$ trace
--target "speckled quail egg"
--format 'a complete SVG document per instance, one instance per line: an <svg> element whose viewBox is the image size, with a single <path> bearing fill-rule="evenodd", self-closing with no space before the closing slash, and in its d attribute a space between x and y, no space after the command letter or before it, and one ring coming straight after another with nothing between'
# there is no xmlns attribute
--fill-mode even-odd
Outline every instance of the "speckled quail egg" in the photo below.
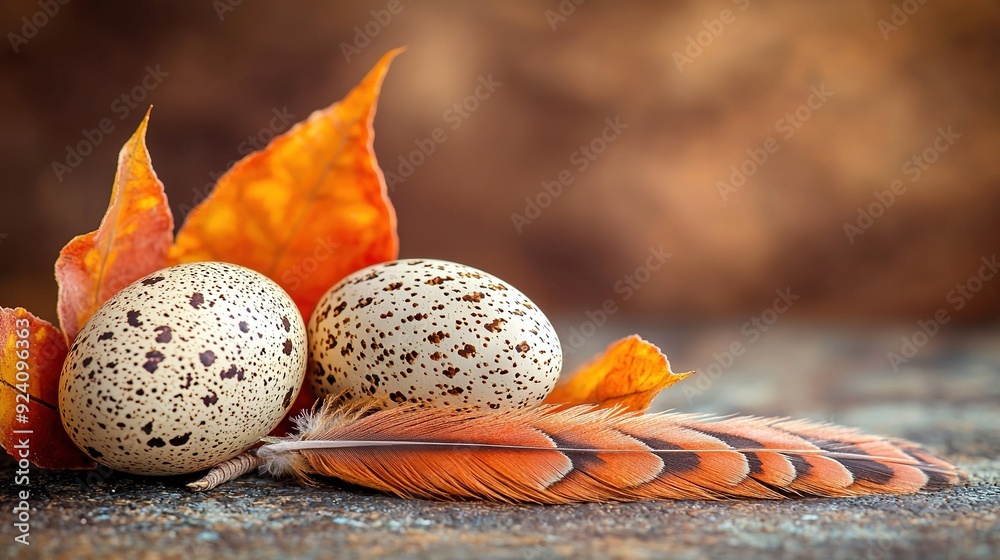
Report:
<svg viewBox="0 0 1000 560"><path fill-rule="evenodd" d="M130 284L102 305L79 333L67 356L60 380L59 403L63 425L75 444L101 464L133 474L165 475L189 473L208 468L245 450L274 428L289 409L303 381L307 359L306 329L293 300L275 282L249 269L227 263L203 262L168 267Z"/></svg>
<svg viewBox="0 0 1000 560"><path fill-rule="evenodd" d="M493 275L465 265L444 261L423 259L391 261L354 272L329 290L320 301L309 321L310 364L307 378L317 396L335 395L348 402L371 397L390 405L407 403L435 407L485 411L524 408L541 402L555 385L562 366L562 352L556 332L542 311L518 290Z"/></svg>

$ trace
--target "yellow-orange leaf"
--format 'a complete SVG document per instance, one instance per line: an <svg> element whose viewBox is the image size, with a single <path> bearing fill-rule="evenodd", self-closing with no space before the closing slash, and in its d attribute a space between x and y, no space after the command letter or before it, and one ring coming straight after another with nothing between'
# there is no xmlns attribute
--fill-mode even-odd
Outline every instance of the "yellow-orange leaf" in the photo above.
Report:
<svg viewBox="0 0 1000 560"><path fill-rule="evenodd" d="M611 345L604 354L580 369L566 381L560 383L544 401L548 404L564 405L595 404L600 408L619 406L631 411L645 412L656 395L663 389L689 376L694 372L676 374L671 372L668 360L656 346L634 334Z"/></svg>
<svg viewBox="0 0 1000 560"><path fill-rule="evenodd" d="M320 298L337 281L355 270L396 258L398 249L394 212L387 197L384 179L374 156L372 124L381 83L397 50L387 53L345 99L313 114L286 133L273 139L265 149L248 155L222 176L210 196L191 212L178 235L171 256L173 262L217 260L239 264L265 274L284 288L293 298L306 321Z"/></svg>
<svg viewBox="0 0 1000 560"><path fill-rule="evenodd" d="M110 204L97 230L74 238L61 251L54 267L59 286L58 311L61 327L70 344L87 321L101 305L125 286L147 274L164 267L173 236L173 220L163 187L152 168L145 142L145 137L149 116L148 110L137 130L120 151Z"/></svg>
<svg viewBox="0 0 1000 560"><path fill-rule="evenodd" d="M95 467L95 463L75 446L64 431L57 406L59 378L67 350L65 338L61 332L49 323L36 317L22 308L0 308L0 445L17 460L26 459L38 467L49 469L89 469Z"/></svg>
<svg viewBox="0 0 1000 560"><path fill-rule="evenodd" d="M345 275L370 265L395 259L399 253L395 214L387 196L385 181L374 154L372 126L381 85L392 60L403 49L397 49L385 54L365 78L341 101L315 113L283 135L274 138L264 149L246 156L222 176L209 197L193 209L179 232L170 256L173 263L213 260L235 263L261 272L282 286L294 300L306 322L322 295ZM311 405L315 398L304 384L287 417ZM272 433L280 435L292 428L287 419Z"/></svg>

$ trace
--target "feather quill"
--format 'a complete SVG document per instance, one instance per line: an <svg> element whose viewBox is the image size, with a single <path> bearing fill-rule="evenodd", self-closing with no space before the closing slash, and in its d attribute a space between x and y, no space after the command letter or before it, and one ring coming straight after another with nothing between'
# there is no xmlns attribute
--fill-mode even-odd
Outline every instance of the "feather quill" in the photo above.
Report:
<svg viewBox="0 0 1000 560"><path fill-rule="evenodd" d="M299 434L285 438L272 438L256 452L262 470L277 476L292 476L306 484L317 484L317 477L330 477L404 497L443 500L483 500L543 504L679 499L784 498L800 496L841 497L880 493L901 494L945 487L964 479L960 470L909 441L870 435L842 426L781 418L735 417L722 418L676 413L641 414L584 405L558 410L551 406L497 413L486 413L407 407L379 410L376 403L338 409L332 402L297 419Z"/></svg>

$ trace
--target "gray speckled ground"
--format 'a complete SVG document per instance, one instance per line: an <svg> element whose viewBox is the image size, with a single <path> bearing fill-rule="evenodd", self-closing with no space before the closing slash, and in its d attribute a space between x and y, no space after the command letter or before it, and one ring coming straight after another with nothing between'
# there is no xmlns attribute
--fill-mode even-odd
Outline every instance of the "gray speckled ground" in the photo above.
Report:
<svg viewBox="0 0 1000 560"><path fill-rule="evenodd" d="M942 333L897 373L889 365L884 353L898 349L901 331L848 332L785 326L767 333L716 380L696 386L692 377L658 400L655 407L720 413L739 412L831 420L926 443L970 472L970 484L936 493L836 500L807 499L782 502L681 502L539 507L467 503L457 504L402 500L359 489L304 489L252 476L201 496L183 488L187 478L147 479L111 473L34 473L32 477L31 546L12 543L12 466L1 465L0 554L13 558L266 558L277 557L397 558L414 557L443 558L753 558L1000 558L1000 330ZM739 333L731 328L670 331L636 327L666 350L676 368L706 369ZM576 364L621 333L608 326L584 349L569 355Z"/></svg>

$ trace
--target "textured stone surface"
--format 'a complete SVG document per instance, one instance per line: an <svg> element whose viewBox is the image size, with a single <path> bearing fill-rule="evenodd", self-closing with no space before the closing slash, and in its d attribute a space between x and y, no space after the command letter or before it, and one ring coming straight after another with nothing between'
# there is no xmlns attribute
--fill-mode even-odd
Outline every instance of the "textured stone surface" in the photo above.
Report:
<svg viewBox="0 0 1000 560"><path fill-rule="evenodd" d="M598 504L540 507L469 503L457 504L402 500L355 488L305 489L256 477L241 480L204 495L191 494L183 486L186 478L152 479L105 473L32 473L31 546L12 545L12 466L1 466L0 554L17 558L79 557L94 558L265 558L269 557L410 558L657 558L669 555L679 558L993 558L1000 557L1000 434L1000 331L939 335L898 373L890 367L884 353L899 347L899 332L845 333L785 326L752 343L725 373L702 390L690 379L673 388L656 406L700 411L790 415L831 420L926 443L965 468L971 476L970 484L936 493L834 500ZM674 368L705 370L740 333L720 330L661 332L648 338L671 351ZM581 361L618 333L607 327L591 345L569 355L569 361Z"/></svg>

